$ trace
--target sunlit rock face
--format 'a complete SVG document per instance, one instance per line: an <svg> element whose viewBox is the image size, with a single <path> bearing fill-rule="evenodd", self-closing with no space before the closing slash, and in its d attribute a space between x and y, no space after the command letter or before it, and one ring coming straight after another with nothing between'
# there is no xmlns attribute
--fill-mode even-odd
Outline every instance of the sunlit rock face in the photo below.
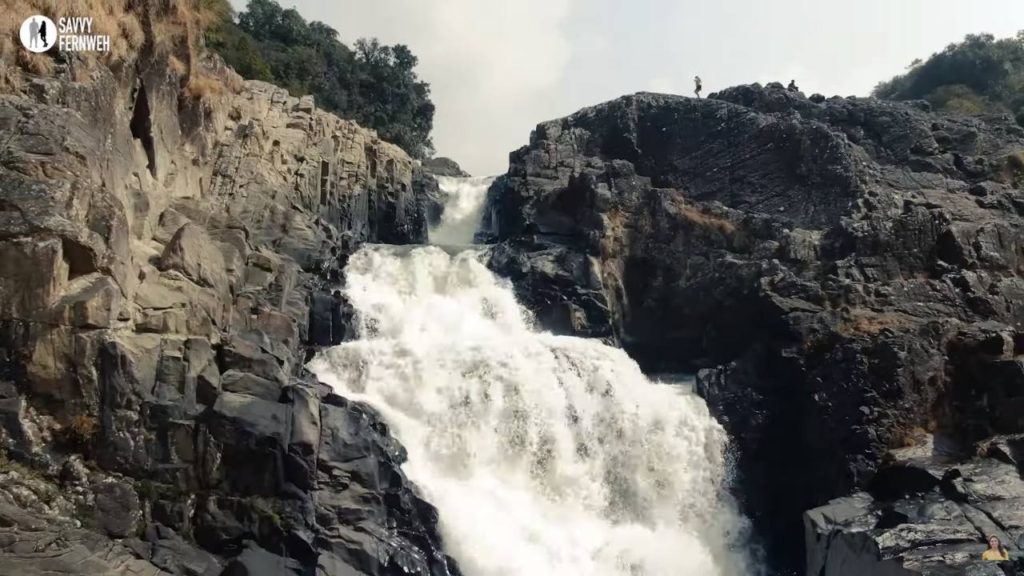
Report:
<svg viewBox="0 0 1024 576"><path fill-rule="evenodd" d="M414 160L375 134L267 83L245 82L217 61L203 56L188 29L189 7L170 2L131 2L119 21L140 27L132 48L103 58L61 57L46 76L35 76L5 65L0 106L0 521L0 564L14 573L108 573L237 574L259 569L272 573L377 574L401 569L411 574L457 574L441 550L435 510L418 496L399 468L405 455L372 410L334 395L302 369L309 351L346 338L345 305L333 295L347 257L364 242L421 243L427 240L426 202L412 184ZM38 545L23 546L27 533ZM47 560L31 551L46 549Z"/></svg>

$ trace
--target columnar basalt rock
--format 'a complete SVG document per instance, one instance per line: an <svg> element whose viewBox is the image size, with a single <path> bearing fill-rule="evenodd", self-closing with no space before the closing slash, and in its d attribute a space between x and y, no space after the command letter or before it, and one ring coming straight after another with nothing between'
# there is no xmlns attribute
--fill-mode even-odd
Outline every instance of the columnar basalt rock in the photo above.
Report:
<svg viewBox="0 0 1024 576"><path fill-rule="evenodd" d="M419 497L400 471L404 454L375 413L334 396L301 368L310 349L344 338L343 304L331 296L347 256L363 242L422 243L426 240L428 202L412 187L414 160L370 131L316 108L314 101L262 82L246 82L187 43L195 35L174 33L177 2L131 4L143 27L144 47L111 65L64 54L49 77L25 75L0 98L0 471L0 515L4 516L0 566L16 566L19 574L74 572L76 564L91 573L246 574L275 565L273 573L458 574L441 548L436 512ZM46 560L18 544L24 531L62 534ZM39 495L37 509L26 510L28 492Z"/></svg>
<svg viewBox="0 0 1024 576"><path fill-rule="evenodd" d="M968 444L994 434L1024 431L1018 359L1024 351L1024 191L1024 131L1009 118L965 119L930 113L924 103L890 103L867 99L806 99L777 85L733 88L701 100L652 93L627 96L536 127L528 146L512 153L509 171L491 187L485 235L499 242L492 251L491 266L511 278L542 324L555 331L618 342L648 370L696 371L698 389L730 433L739 457L737 489L778 567L804 570L801 512L868 485L887 450L912 443L920 431L931 431Z"/></svg>

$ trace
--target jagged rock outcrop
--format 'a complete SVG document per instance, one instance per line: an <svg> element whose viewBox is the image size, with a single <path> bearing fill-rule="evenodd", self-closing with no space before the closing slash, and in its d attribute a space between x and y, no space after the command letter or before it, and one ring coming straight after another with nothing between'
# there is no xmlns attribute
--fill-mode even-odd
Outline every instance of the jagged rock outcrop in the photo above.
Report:
<svg viewBox="0 0 1024 576"><path fill-rule="evenodd" d="M373 411L335 396L302 369L308 350L342 340L349 322L344 307L325 287L338 280L347 257L361 242L418 243L426 241L426 204L412 187L414 160L376 134L318 109L310 97L297 98L265 82L244 82L216 61L199 56L193 31L180 29L192 3L131 2L124 17L141 23L142 44L111 61L68 54L56 55L51 76L23 75L0 95L0 385L0 474L31 478L31 490L17 481L0 481L0 573L233 574L458 574L440 547L436 511L420 498L399 469L405 454Z"/></svg>
<svg viewBox="0 0 1024 576"><path fill-rule="evenodd" d="M995 534L1004 543L1016 548L1024 535L1024 482L1021 456L1024 440L1021 436L995 438L978 446L979 458L962 461L938 449L930 438L924 439L919 446L892 451L868 487L868 491L841 498L807 512L804 518L807 543L807 573L840 576L866 574L915 574L940 575L961 574L1002 576L1012 572L1012 564L1024 569L1024 558L1015 554L1012 561L1001 564L980 560L985 545L980 542Z"/></svg>
<svg viewBox="0 0 1024 576"><path fill-rule="evenodd" d="M471 175L464 171L454 160L444 157L437 157L423 160L422 167L428 172L436 176L457 177L468 177Z"/></svg>
<svg viewBox="0 0 1024 576"><path fill-rule="evenodd" d="M1024 432L1024 379L1019 368L1024 348L1024 191L1024 131L1009 118L964 119L930 113L926 104L887 103L870 99L809 99L776 85L732 88L703 100L652 94L631 95L536 127L529 145L512 154L510 169L491 189L485 234L501 242L492 250L491 267L511 278L542 324L555 331L618 342L647 369L698 371L698 389L730 433L738 454L738 494L762 535L776 567L804 570L801 512L867 486L887 450L904 446L926 429L969 444L994 434Z"/></svg>

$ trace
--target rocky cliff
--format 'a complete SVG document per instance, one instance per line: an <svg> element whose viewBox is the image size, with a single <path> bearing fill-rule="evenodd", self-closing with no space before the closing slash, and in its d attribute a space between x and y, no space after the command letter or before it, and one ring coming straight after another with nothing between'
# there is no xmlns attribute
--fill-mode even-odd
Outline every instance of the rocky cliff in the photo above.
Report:
<svg viewBox="0 0 1024 576"><path fill-rule="evenodd" d="M1008 548L1018 569L1023 568L1019 552L1024 532L1024 480L1023 437L1017 435L996 437L975 445L977 457L968 458L929 438L914 446L890 451L865 491L834 500L805 514L807 574L824 574L830 576L854 576L863 574L924 575L983 575L1000 576L1013 573L1010 563L998 564L981 560L982 541L994 534Z"/></svg>
<svg viewBox="0 0 1024 576"><path fill-rule="evenodd" d="M732 88L703 100L655 94L630 95L536 127L528 145L512 154L509 171L492 187L483 236L497 241L490 265L513 280L541 323L554 331L617 341L647 369L698 372L698 388L732 436L738 458L737 492L760 531L774 567L795 572L805 570L802 512L871 485L889 451L941 439L957 463L970 456L973 443L996 434L1024 433L1024 191L1024 131L1009 118L965 119L930 113L926 103L896 104L867 99L807 97L775 85ZM822 549L808 550L814 575L866 573L820 570ZM1023 545L1010 517L991 520ZM975 548L980 556L980 528L970 522Z"/></svg>
<svg viewBox="0 0 1024 576"><path fill-rule="evenodd" d="M362 242L423 243L432 200L413 185L414 160L370 131L317 109L311 97L299 98L266 83L245 82L197 49L191 2L129 2L115 20L133 48L98 59L66 54L36 56L25 65L40 75L3 65L4 93L0 95L0 561L2 574L458 574L458 570L442 552L435 509L418 495L399 468L405 453L373 411L334 395L301 368L310 350L345 338L346 310L328 290L350 253Z"/></svg>

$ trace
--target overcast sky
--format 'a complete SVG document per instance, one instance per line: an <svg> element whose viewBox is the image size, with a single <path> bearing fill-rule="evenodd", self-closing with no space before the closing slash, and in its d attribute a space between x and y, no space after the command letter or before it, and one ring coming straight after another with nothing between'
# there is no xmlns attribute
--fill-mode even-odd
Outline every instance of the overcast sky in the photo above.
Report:
<svg viewBox="0 0 1024 576"><path fill-rule="evenodd" d="M826 95L867 95L877 82L901 72L916 57L925 57L969 33L986 32L1008 37L1024 27L1024 0L662 0L278 0L285 7L295 7L308 20L321 20L339 31L342 42L351 43L361 37L379 37L384 43L406 43L420 59L419 76L430 83L436 108L433 138L438 154L451 157L476 176L505 172L509 152L523 145L536 124L627 93L654 91L691 94L694 74L703 77L705 94L731 85L795 79L804 93L820 92ZM231 0L238 9L248 0Z"/></svg>

